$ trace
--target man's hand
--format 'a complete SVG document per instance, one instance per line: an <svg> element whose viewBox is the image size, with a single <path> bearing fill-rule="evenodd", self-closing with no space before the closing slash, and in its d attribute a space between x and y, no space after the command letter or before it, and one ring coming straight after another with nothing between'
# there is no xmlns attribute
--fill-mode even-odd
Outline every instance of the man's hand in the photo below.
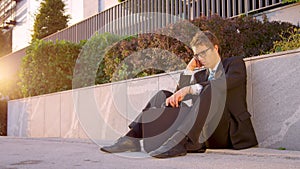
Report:
<svg viewBox="0 0 300 169"><path fill-rule="evenodd" d="M187 70L194 71L194 70L196 67L200 68L202 66L200 62L195 60L195 58L192 58L188 64L186 68Z"/></svg>
<svg viewBox="0 0 300 169"><path fill-rule="evenodd" d="M181 89L176 92L171 96L166 99L166 106L170 105L169 104L173 107L179 107L179 102L182 101L184 97L188 94L189 94L190 88L190 86L186 86L188 87L185 87Z"/></svg>

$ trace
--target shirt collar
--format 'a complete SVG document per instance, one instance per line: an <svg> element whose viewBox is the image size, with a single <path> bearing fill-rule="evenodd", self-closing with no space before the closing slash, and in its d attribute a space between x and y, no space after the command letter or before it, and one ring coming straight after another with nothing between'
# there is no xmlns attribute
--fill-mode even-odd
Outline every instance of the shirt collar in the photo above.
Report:
<svg viewBox="0 0 300 169"><path fill-rule="evenodd" d="M215 73L220 63L220 59L219 62L215 65L216 66L212 69L209 68L209 72L210 72L214 71Z"/></svg>

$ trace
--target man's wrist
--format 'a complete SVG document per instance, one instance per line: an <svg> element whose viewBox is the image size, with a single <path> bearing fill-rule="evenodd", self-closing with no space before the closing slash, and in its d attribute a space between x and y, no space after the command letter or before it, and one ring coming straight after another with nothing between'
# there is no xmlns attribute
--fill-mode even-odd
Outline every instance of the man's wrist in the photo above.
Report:
<svg viewBox="0 0 300 169"><path fill-rule="evenodd" d="M190 94L190 86L187 86L183 88L182 87L181 92L182 96L184 96L188 94Z"/></svg>
<svg viewBox="0 0 300 169"><path fill-rule="evenodd" d="M195 85L191 85L190 88L190 94L195 95L199 95L202 90L203 86L199 84L193 84Z"/></svg>

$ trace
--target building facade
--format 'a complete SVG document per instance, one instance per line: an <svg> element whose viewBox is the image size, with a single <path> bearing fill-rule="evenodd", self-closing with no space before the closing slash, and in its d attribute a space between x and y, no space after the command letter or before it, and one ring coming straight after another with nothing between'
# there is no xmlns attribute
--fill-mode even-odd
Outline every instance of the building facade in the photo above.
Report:
<svg viewBox="0 0 300 169"><path fill-rule="evenodd" d="M5 30L12 30L12 51L14 52L24 48L28 46L31 39L32 34L35 15L38 11L40 4L43 0L0 0L0 26ZM71 17L68 24L70 26L75 24L83 20L109 8L118 4L118 0L63 0L66 5L65 9L66 13L64 14L69 14Z"/></svg>

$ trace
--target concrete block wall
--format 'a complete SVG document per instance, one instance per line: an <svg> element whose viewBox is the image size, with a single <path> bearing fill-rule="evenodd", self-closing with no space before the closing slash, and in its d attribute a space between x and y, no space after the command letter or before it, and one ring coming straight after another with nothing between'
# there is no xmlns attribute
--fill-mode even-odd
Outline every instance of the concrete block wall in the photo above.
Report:
<svg viewBox="0 0 300 169"><path fill-rule="evenodd" d="M67 91L44 95L24 99L8 101L8 136L35 137L51 137L74 138L89 138L96 142L102 140L114 140L127 132L128 128L128 124L136 117L146 104L149 99L159 90L167 90L174 91L179 79L179 75L181 71L177 71L162 75L158 75L143 78L117 82L113 83Z"/></svg>
<svg viewBox="0 0 300 169"><path fill-rule="evenodd" d="M267 147L276 148L283 147L292 150L300 150L300 142L298 141L300 137L300 74L299 73L300 69L300 49L291 51L245 59L247 65L248 85L248 94L247 98L249 110L253 115L252 119L257 136L261 147Z"/></svg>
<svg viewBox="0 0 300 169"><path fill-rule="evenodd" d="M150 98L159 90L164 89L174 91L177 82L180 71L148 77L118 82L56 93L17 100L9 101L8 106L8 136L35 137L51 137L74 138L90 138L96 143L100 140L113 140L126 133L128 124L132 121L145 105ZM300 76L298 72L300 69L300 49L290 51L267 55L249 58L245 59L247 70L248 79L247 90L247 99L249 112L252 114L252 119L259 143L261 147L277 148L282 147L293 150L300 150L300 144L298 140L300 137Z"/></svg>

